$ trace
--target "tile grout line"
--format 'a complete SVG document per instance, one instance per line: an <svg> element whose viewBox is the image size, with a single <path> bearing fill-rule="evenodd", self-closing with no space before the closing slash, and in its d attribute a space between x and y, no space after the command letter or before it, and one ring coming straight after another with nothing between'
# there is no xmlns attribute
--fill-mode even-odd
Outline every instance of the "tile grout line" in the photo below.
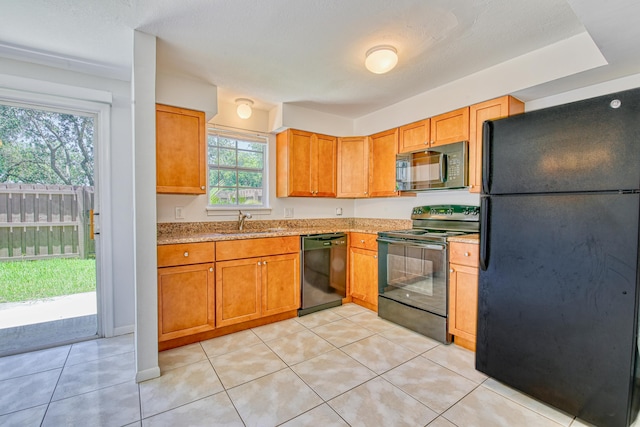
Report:
<svg viewBox="0 0 640 427"><path fill-rule="evenodd" d="M201 342L199 342L201 348L207 357L207 360L211 366L222 387L224 392L235 411L242 423L246 426L246 424L239 411L236 405L230 395L227 388L222 381L213 363L202 346ZM218 394L217 392L213 395Z"/></svg>
<svg viewBox="0 0 640 427"><path fill-rule="evenodd" d="M67 362L73 346L73 345L74 344L70 345L61 370L55 385L53 389L46 408L41 421L40 426L42 427L46 418L48 412L50 408L51 403L56 390L59 384Z"/></svg>

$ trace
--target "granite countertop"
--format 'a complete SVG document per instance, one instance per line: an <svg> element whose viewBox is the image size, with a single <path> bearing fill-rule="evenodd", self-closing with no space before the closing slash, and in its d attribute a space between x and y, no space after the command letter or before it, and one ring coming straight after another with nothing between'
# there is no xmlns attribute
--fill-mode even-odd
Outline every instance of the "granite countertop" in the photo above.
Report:
<svg viewBox="0 0 640 427"><path fill-rule="evenodd" d="M448 242L455 242L464 243L479 244L479 241L480 235L476 233L477 234L471 234L459 236L451 237L447 238Z"/></svg>
<svg viewBox="0 0 640 427"><path fill-rule="evenodd" d="M157 245L234 240L303 235L342 232L357 232L375 234L382 231L411 228L411 220L400 220L345 218L335 219L281 220L247 221L243 231L237 231L237 221L194 223L158 223Z"/></svg>

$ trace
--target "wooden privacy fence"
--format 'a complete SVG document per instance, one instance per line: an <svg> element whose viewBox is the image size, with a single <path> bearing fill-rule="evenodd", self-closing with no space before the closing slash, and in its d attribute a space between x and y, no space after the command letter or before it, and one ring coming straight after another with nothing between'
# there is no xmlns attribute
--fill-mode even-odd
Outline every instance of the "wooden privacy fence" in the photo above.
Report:
<svg viewBox="0 0 640 427"><path fill-rule="evenodd" d="M95 245L90 232L90 213L93 208L94 187L84 186L22 184L0 183L0 261L24 260L69 257L89 258L95 256Z"/></svg>

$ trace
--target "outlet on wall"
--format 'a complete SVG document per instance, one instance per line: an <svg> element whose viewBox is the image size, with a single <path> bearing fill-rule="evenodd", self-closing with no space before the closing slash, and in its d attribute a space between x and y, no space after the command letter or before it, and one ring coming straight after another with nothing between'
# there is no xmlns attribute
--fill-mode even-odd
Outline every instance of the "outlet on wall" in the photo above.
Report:
<svg viewBox="0 0 640 427"><path fill-rule="evenodd" d="M293 218L294 214L294 208L284 208L284 218Z"/></svg>
<svg viewBox="0 0 640 427"><path fill-rule="evenodd" d="M184 214L184 208L182 207L177 207L179 206L175 207L175 219L185 219Z"/></svg>
<svg viewBox="0 0 640 427"><path fill-rule="evenodd" d="M338 216L342 216L342 209L341 207L337 207L335 213L336 211L336 215Z"/></svg>

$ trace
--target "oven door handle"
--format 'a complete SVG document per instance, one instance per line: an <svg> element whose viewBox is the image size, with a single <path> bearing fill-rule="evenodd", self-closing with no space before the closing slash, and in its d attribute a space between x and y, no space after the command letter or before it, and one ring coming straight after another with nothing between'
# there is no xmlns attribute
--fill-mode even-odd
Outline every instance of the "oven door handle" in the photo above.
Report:
<svg viewBox="0 0 640 427"><path fill-rule="evenodd" d="M425 244L419 243L412 241L397 240L381 238L378 238L377 241L379 242L398 245L420 248L424 249L439 250L441 251L446 249L446 245L429 244Z"/></svg>

